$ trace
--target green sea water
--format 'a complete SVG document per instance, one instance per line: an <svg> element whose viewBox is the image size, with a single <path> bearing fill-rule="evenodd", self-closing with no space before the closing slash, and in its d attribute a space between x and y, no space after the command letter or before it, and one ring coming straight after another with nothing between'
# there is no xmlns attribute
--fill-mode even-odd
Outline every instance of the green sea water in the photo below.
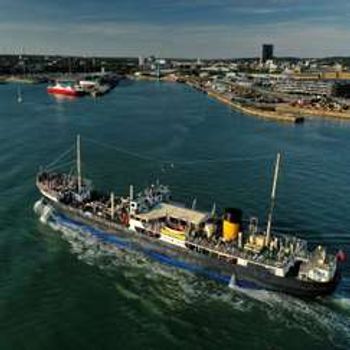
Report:
<svg viewBox="0 0 350 350"><path fill-rule="evenodd" d="M283 231L296 233L314 245L320 242L332 250L341 248L349 252L350 242L349 221L350 215L350 123L320 119L311 120L302 125L273 123L242 115L200 93L180 84L149 82L124 82L111 93L99 99L58 100L46 94L44 85L22 87L23 103L16 103L16 85L0 85L0 349L241 349L350 349L350 265L345 263L341 285L332 297L312 302L268 292L233 289L213 281L157 263L137 253L117 251L112 254L98 250L93 243L77 241L69 232L58 232L39 222L32 209L35 202L40 197L35 187L35 175L40 165L48 164L73 144L76 134L82 135L83 175L92 179L97 187L125 195L131 182L138 189L159 179L171 186L174 199L190 205L195 197L199 208L210 211L213 202L221 209L227 206L242 207L246 216L255 215L264 223L267 214L274 158L278 151L283 156L274 227Z"/></svg>

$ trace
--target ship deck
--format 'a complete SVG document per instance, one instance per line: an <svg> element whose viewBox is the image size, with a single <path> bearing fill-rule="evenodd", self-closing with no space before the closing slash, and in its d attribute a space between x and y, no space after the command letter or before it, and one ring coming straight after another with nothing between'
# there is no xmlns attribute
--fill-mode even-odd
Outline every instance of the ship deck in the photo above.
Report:
<svg viewBox="0 0 350 350"><path fill-rule="evenodd" d="M203 222L208 218L208 214L206 213L187 208L172 204L166 203L160 203L149 211L149 212L137 214L136 217L139 219L149 221L147 222L158 220L162 218L169 217L178 219L187 223L191 223L195 225L198 225Z"/></svg>

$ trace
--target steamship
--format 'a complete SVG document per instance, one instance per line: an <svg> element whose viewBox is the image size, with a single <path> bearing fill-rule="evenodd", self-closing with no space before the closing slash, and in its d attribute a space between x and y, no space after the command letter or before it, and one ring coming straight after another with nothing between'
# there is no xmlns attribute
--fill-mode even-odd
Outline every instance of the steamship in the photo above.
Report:
<svg viewBox="0 0 350 350"><path fill-rule="evenodd" d="M138 193L132 185L127 195L118 197L113 193L107 194L94 189L91 182L82 176L80 153L80 136L78 136L76 146L76 171L72 173L61 173L43 169L37 174L36 185L42 196L34 205L34 209L44 223L52 223L76 229L83 237L92 236L102 244L115 246L121 249L138 251L160 262L200 274L232 286L276 291L300 297L311 298L328 295L334 292L341 278L341 262L346 258L342 250L335 254L327 252L325 247L320 245L311 250L306 240L290 235L274 233L271 228L281 156L277 154L271 197L271 206L266 228L260 228L257 217L242 221L242 210L228 207L223 213L218 213L214 205L210 212L197 210L194 204L190 209L172 201L170 189L158 182Z"/></svg>

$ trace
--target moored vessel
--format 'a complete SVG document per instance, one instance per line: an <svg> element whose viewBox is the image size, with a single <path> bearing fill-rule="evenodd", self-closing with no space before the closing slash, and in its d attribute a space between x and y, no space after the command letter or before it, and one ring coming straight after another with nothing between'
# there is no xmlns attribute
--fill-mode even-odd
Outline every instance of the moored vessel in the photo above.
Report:
<svg viewBox="0 0 350 350"><path fill-rule="evenodd" d="M320 244L310 251L307 241L296 237L272 232L272 221L280 162L280 155L277 156L271 195L271 206L266 228L259 227L257 218L243 219L242 211L234 208L227 208L224 213L217 213L215 206L208 212L198 210L194 207L188 208L172 201L170 189L158 182L140 192L135 192L133 185L125 196L103 193L94 189L91 182L82 176L80 153L80 136L77 141L76 174L59 173L45 170L38 172L36 184L43 197L35 206L35 210L44 222L50 221L74 227L97 238L101 242L127 249L137 250L161 262L203 274L231 285L277 291L301 297L313 297L329 295L335 290L340 280L340 260L344 260L344 255L328 253Z"/></svg>
<svg viewBox="0 0 350 350"><path fill-rule="evenodd" d="M84 89L73 81L56 81L54 85L50 85L47 87L47 91L49 94L60 95L76 97L83 96L85 93Z"/></svg>

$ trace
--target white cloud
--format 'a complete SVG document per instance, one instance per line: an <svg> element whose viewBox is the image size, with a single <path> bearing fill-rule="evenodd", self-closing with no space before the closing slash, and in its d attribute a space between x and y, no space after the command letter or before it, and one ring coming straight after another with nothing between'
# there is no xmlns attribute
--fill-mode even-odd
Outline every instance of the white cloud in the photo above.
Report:
<svg viewBox="0 0 350 350"><path fill-rule="evenodd" d="M76 54L132 56L153 54L176 57L182 56L189 57L228 57L259 56L261 44L268 41L274 43L276 48L276 56L317 56L350 55L350 45L348 45L349 29L344 26L335 26L328 22L323 24L318 22L312 23L290 21L278 24L248 25L193 25L189 26L144 24L134 22L124 23L118 23L108 21L79 24L71 23L63 27L54 25L50 23L13 23L0 22L0 30L2 34L0 41L0 47L15 48L25 47L27 52L68 53Z"/></svg>

